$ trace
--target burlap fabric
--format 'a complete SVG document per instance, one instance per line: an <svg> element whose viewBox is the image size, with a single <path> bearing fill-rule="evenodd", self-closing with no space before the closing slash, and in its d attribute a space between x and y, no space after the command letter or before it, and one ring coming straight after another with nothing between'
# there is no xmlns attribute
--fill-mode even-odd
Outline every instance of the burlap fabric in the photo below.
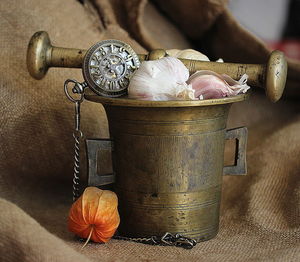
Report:
<svg viewBox="0 0 300 262"><path fill-rule="evenodd" d="M1 261L218 261L300 261L300 183L299 179L300 161L300 126L299 103L291 99L272 104L267 101L263 93L254 93L249 101L233 105L227 126L232 127L245 125L249 128L248 159L248 177L224 177L220 232L215 239L199 244L192 250L184 250L179 248L151 246L122 241L112 240L105 245L90 244L81 251L82 243L77 241L72 234L67 231L66 220L71 201L71 190L73 143L71 134L73 126L73 106L64 96L62 85L66 78L82 79L80 70L62 69L51 69L45 79L40 81L33 80L27 73L25 60L27 44L31 35L38 30L47 30L57 46L85 48L102 39L115 38L128 42L138 53L154 47L175 48L193 47L202 49L212 57L223 57L226 61L264 62L269 52L264 45L237 25L226 9L224 1L195 0L191 1L154 1L150 3L145 0L97 0L84 6L74 0L58 1L14 0L0 2L0 45L1 49L0 78L1 109L0 124L1 149L0 154L0 251ZM106 118L102 106L86 102L82 107L82 129L87 137L108 137ZM299 64L291 61L288 89L289 94L299 95Z"/></svg>

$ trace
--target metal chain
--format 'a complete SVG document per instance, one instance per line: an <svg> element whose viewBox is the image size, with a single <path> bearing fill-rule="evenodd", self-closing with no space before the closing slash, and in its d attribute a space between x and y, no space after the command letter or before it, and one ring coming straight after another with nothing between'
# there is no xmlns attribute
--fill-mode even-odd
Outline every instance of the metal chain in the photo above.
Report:
<svg viewBox="0 0 300 262"><path fill-rule="evenodd" d="M84 97L83 96L84 88L87 86L86 83L80 83L75 80L67 79L64 84L64 90L67 97L71 102L75 103L75 126L73 134L74 142L75 140L74 149L74 163L73 184L73 188L72 192L73 196L73 202L79 197L80 189L80 176L79 178L80 170L80 141L83 136L83 134L81 130L80 129L80 106L83 101ZM71 96L69 90L69 83L73 83L72 94ZM74 95L76 94L80 96L76 98Z"/></svg>
<svg viewBox="0 0 300 262"><path fill-rule="evenodd" d="M80 176L79 178L80 168L80 141L83 136L83 134L79 127L80 127L80 102L77 101L75 104L75 129L73 133L73 137L75 142L74 147L74 164L73 183L73 192L72 190L73 196L73 201L75 201L79 196Z"/></svg>
<svg viewBox="0 0 300 262"><path fill-rule="evenodd" d="M162 237L152 236L148 238L137 238L118 236L114 236L114 239L131 241L139 243L154 245L169 246L174 246L181 247L187 249L192 249L197 243L198 242L194 239L190 239L192 238L185 237L179 234L172 234L168 232L166 232Z"/></svg>
<svg viewBox="0 0 300 262"><path fill-rule="evenodd" d="M80 159L79 151L79 147L80 143L79 138L78 138L74 136L75 142L75 144L74 149L75 147L74 154L74 166L73 181L72 179L73 184L73 188L72 192L73 198L73 203L79 196L79 190L80 180L79 176L80 164L79 157Z"/></svg>
<svg viewBox="0 0 300 262"><path fill-rule="evenodd" d="M66 95L69 100L75 103L75 126L73 136L75 142L74 149L74 163L73 186L73 202L79 197L80 176L79 178L80 170L80 141L84 135L80 129L80 106L84 99L83 93L85 88L87 87L87 83L80 83L75 80L67 79L64 84L64 90ZM146 244L154 245L173 246L181 247L187 249L191 249L197 244L196 240L183 236L179 234L172 234L168 232L161 237L153 236L146 238L136 238L120 236L114 236L114 239L125 240ZM72 90L72 95L70 94L69 89L69 83L73 83ZM79 95L79 97L75 98L75 94Z"/></svg>

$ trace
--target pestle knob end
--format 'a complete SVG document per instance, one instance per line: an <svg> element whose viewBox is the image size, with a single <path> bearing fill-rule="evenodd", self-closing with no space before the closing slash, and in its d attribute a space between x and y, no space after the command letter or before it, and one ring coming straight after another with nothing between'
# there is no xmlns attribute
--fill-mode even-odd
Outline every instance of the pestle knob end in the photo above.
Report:
<svg viewBox="0 0 300 262"><path fill-rule="evenodd" d="M32 36L28 45L27 54L27 67L30 74L33 78L38 79L38 80L43 78L47 72L48 70L48 55L52 48L50 39L48 33L44 31L41 31L37 32Z"/></svg>
<svg viewBox="0 0 300 262"><path fill-rule="evenodd" d="M266 94L270 101L274 102L274 103L278 101L281 97L283 93L285 87L287 75L287 62L284 55L281 51L276 50L271 53L270 57L266 66L266 75L265 86Z"/></svg>

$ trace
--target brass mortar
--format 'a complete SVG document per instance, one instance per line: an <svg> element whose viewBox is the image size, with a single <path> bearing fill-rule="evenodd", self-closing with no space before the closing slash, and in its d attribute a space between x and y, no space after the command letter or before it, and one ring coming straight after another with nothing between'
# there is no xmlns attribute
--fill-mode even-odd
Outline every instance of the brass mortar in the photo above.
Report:
<svg viewBox="0 0 300 262"><path fill-rule="evenodd" d="M119 234L129 237L146 237L156 235L160 236L166 232L177 233L202 241L208 240L217 234L219 225L219 211L221 198L222 176L230 174L235 175L246 175L246 152L247 129L244 127L226 131L226 121L231 104L247 99L249 95L239 95L235 97L197 101L171 101L159 102L134 100L125 98L107 98L96 95L90 92L86 92L85 99L102 104L105 108L109 124L110 140L87 140L88 149L95 157L95 152L107 147L107 143L111 141L114 174L111 174L111 182L115 180L115 190L119 198L121 222L119 229ZM237 139L236 165L223 168L224 156L224 145L226 139ZM97 186L109 183L108 174L103 177L90 171L89 186ZM94 162L89 171L97 169Z"/></svg>

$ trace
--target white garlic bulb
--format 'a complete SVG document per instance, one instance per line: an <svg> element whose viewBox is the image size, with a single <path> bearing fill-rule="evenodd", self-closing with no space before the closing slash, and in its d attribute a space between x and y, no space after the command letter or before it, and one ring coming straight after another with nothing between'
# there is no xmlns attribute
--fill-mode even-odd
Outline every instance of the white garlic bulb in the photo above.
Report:
<svg viewBox="0 0 300 262"><path fill-rule="evenodd" d="M206 61L210 61L208 57L200 52L193 49L186 49L182 50L176 49L170 49L165 51L170 56L178 58L190 59L195 60Z"/></svg>
<svg viewBox="0 0 300 262"><path fill-rule="evenodd" d="M134 74L130 80L130 83L128 89L128 97L130 98L144 100L162 101L169 100L194 100L194 91L191 86L186 83L189 77L189 71L181 61L173 57L166 57L161 59L153 61L144 61L139 68Z"/></svg>
<svg viewBox="0 0 300 262"><path fill-rule="evenodd" d="M190 59L195 60L206 61L210 61L208 57L202 53L193 49L186 49L182 50L178 49L170 49L165 52L170 56L178 58ZM220 63L224 62L222 58L220 58L214 62L220 62Z"/></svg>

